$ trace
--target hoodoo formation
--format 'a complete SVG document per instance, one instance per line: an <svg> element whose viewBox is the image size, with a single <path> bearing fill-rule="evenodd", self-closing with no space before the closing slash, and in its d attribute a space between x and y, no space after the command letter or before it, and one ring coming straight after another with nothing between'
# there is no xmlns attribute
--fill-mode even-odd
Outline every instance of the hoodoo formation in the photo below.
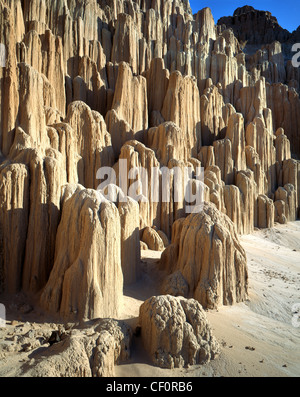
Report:
<svg viewBox="0 0 300 397"><path fill-rule="evenodd" d="M285 225L300 218L300 69L293 66L292 44L300 40L299 29L292 33L284 30L270 13L247 6L237 9L233 16L221 18L216 25L210 9L206 7L193 15L188 0L0 0L0 41L5 47L5 66L0 68L0 297L22 296L44 315L72 325L61 330L58 343L50 345L48 359L39 358L19 372L28 376L111 376L120 360L129 359L135 331L123 319L124 288L143 280L142 252L153 251L162 254L154 270L159 276L158 291L141 305L137 321L144 347L153 365L170 368L199 364L218 358L220 349L204 311L245 302L249 296L247 255L239 239L257 230L273 228L275 224ZM180 184L186 169L191 170L190 189L197 195L201 189L202 203L192 214L187 208L193 203L184 195L187 186ZM201 182L197 177L201 167L204 173ZM110 175L98 172L111 169ZM167 186L164 171L170 177Z"/></svg>

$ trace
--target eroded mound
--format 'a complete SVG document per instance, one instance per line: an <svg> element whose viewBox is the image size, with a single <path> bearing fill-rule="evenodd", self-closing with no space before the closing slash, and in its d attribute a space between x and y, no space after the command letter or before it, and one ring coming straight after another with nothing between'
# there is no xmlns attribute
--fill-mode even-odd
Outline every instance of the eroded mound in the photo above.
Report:
<svg viewBox="0 0 300 397"><path fill-rule="evenodd" d="M163 296L157 296L149 299L141 306L139 319L141 327L141 333L144 345L154 364L163 368L174 368L183 367L188 365L203 364L215 358L219 351L219 346L212 334L211 329L203 309L199 303L193 299L189 300L181 297Z"/></svg>

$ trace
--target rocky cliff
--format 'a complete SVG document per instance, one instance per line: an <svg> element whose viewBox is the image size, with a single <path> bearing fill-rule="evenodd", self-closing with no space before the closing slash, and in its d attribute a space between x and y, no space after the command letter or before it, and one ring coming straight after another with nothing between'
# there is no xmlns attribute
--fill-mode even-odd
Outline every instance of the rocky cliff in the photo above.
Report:
<svg viewBox="0 0 300 397"><path fill-rule="evenodd" d="M255 227L264 228L298 219L300 204L300 128L299 71L287 60L285 43L292 41L294 36L282 29L271 15L248 7L237 10L234 16L220 20L217 26L208 7L193 16L188 1L172 0L54 0L0 1L0 41L6 48L6 67L0 69L0 215L0 291L15 293L20 290L41 296L40 303L45 309L69 318L88 318L116 316L122 297L122 284L138 280L140 239L155 249L163 250L172 238L173 250L168 250L176 270L184 273L193 296L204 305L208 304L208 293L203 286L217 283L212 292L219 299L209 298L213 304L230 304L244 299L247 292L247 272L244 254L238 243L238 234L250 234ZM210 203L206 214L188 217L185 199L177 200L178 192L173 178L168 187L169 200L154 200L150 193L151 179L155 179L154 170L160 167L167 169L190 167L195 175L201 165L205 170L202 189L205 201ZM112 167L116 173L145 169L149 178L147 185L135 200L123 205L119 195L127 196L127 191L119 192L115 200L108 201L101 192L95 191L100 183L97 172L101 167ZM176 243L173 239L177 223L184 224ZM258 46L255 52L248 52L244 42ZM206 252L210 259L198 258L197 252ZM221 272L229 272L228 278L222 278ZM161 184L157 194L162 197L163 191ZM133 185L133 178L128 178L128 187ZM189 234L191 241L183 244ZM113 186L121 181L111 180ZM200 275L200 267L207 273Z"/></svg>

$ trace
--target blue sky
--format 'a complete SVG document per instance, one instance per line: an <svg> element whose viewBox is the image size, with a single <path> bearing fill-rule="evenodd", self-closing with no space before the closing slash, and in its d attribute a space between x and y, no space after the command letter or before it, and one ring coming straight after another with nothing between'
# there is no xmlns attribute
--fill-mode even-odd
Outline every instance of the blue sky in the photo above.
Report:
<svg viewBox="0 0 300 397"><path fill-rule="evenodd" d="M230 0L189 0L194 13L203 8L208 7L211 8L216 24L220 17L225 16L233 15L234 10L239 7L246 5L250 5L259 10L270 11L274 17L275 16L282 27L292 32L294 30L300 25L300 7L299 0Z"/></svg>

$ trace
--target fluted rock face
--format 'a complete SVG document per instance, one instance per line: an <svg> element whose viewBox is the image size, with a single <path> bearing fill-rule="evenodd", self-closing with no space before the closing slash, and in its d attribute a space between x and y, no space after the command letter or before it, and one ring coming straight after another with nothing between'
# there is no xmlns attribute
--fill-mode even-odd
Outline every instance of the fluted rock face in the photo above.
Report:
<svg viewBox="0 0 300 397"><path fill-rule="evenodd" d="M19 126L15 132L15 139L9 155L13 162L21 162L27 166L29 176L28 189L20 190L20 193L23 197L29 193L29 202L27 212L28 224L27 231L24 230L24 237L26 240L26 247L22 272L22 288L28 292L35 293L39 291L46 283L53 265L57 227L60 219L60 208L61 186L67 182L67 178L63 158L60 152L49 147L45 150L35 148L36 142L34 138L25 133ZM19 188L24 189L22 183Z"/></svg>
<svg viewBox="0 0 300 397"><path fill-rule="evenodd" d="M30 207L28 231L27 230L26 253L24 262L23 279L23 289L29 292L35 293L41 290L47 282L51 270L53 266L54 258L56 234L60 218L60 205L61 185L66 183L65 176L62 167L62 162L52 157L41 158L37 156L30 161L30 173L31 177L30 186Z"/></svg>
<svg viewBox="0 0 300 397"><path fill-rule="evenodd" d="M22 272L25 253L27 228L28 224L29 198L29 176L28 168L23 164L2 164L0 168L0 227L0 242L1 246L0 257L0 291L3 292L4 290L10 293L15 293L19 291L22 284Z"/></svg>
<svg viewBox="0 0 300 397"><path fill-rule="evenodd" d="M275 194L275 201L276 215L275 220L280 223L286 223L290 221L294 221L297 217L297 195L293 184L288 184L283 187L278 188Z"/></svg>
<svg viewBox="0 0 300 397"><path fill-rule="evenodd" d="M147 80L148 108L148 112L150 119L150 125L151 127L155 126L155 115L161 112L163 105L164 99L166 95L168 87L170 74L169 70L165 69L165 64L163 59L159 58L154 58L151 63L150 68L147 72L146 76Z"/></svg>
<svg viewBox="0 0 300 397"><path fill-rule="evenodd" d="M299 69L292 66L291 59L295 53L292 50L293 44L299 42L299 28L291 33L281 27L278 22L276 17L269 12L256 10L252 7L246 6L237 9L232 17L222 17L218 22L218 31L221 32L228 29L231 29L239 41L245 48L247 65L251 71L252 68L257 69L261 75L265 77L269 83L288 83L289 86L299 90Z"/></svg>
<svg viewBox="0 0 300 397"><path fill-rule="evenodd" d="M204 180L205 184L209 187L209 200L213 203L214 203L218 210L225 213L227 211L225 207L224 194L225 184L221 179L221 171L219 167L215 166L210 166L206 168L204 175Z"/></svg>
<svg viewBox="0 0 300 397"><path fill-rule="evenodd" d="M246 169L245 143L244 120L242 114L237 114L232 115L229 119L227 131L225 136L231 141L232 149L232 156L233 164L236 169L237 170L241 171Z"/></svg>
<svg viewBox="0 0 300 397"><path fill-rule="evenodd" d="M291 143L292 154L299 154L299 149L300 145L299 136L300 117L298 109L300 104L299 96L294 88L290 88L283 84L279 83L277 84L267 85L267 96L268 106L272 111L274 129L283 128ZM280 106L280 103L284 103L284 106Z"/></svg>
<svg viewBox="0 0 300 397"><path fill-rule="evenodd" d="M114 161L114 153L111 144L111 138L106 129L106 126L103 117L98 113L90 109L87 105L82 102L73 102L68 108L66 123L70 125L74 131L73 144L75 154L78 158L77 171L79 178L78 182L89 188L97 188L96 175L99 168L105 166L112 166Z"/></svg>
<svg viewBox="0 0 300 397"><path fill-rule="evenodd" d="M129 197L124 195L123 191L115 185L107 185L101 192L107 199L115 204L119 211L121 226L121 262L123 274L124 285L132 284L139 280L140 274L140 234L139 229L140 225L139 210L139 206L138 202Z"/></svg>
<svg viewBox="0 0 300 397"><path fill-rule="evenodd" d="M207 79L207 86L201 98L201 127L202 143L204 147L212 145L214 141L220 139L225 130L228 123L228 119L235 111L234 107L230 104L225 105L224 100L222 93L222 88L219 83L217 87L213 85L211 79Z"/></svg>
<svg viewBox="0 0 300 397"><path fill-rule="evenodd" d="M118 76L116 84L114 97L112 105L112 111L108 112L106 120L110 134L111 133L113 144L116 148L118 155L123 144L128 140L135 139L135 134L142 140L144 131L148 128L147 92L147 86L146 79L141 76L134 76L131 69L128 64L123 62L119 65L118 72ZM111 117L111 112L115 112L115 116ZM123 129L125 126L125 132Z"/></svg>
<svg viewBox="0 0 300 397"><path fill-rule="evenodd" d="M140 274L140 249L139 226L139 208L138 203L130 198L127 198L127 203L119 203L118 207L121 223L121 261L124 281L124 285L134 283L139 280Z"/></svg>
<svg viewBox="0 0 300 397"><path fill-rule="evenodd" d="M43 96L45 80L34 68L26 64L22 63L19 66L19 82L20 86L19 91L19 125L27 134L31 136L35 143L36 147L41 146L41 147L45 146L46 132L46 122L44 108L44 100ZM51 96L51 93L48 98Z"/></svg>
<svg viewBox="0 0 300 397"><path fill-rule="evenodd" d="M179 270L188 287L188 296L197 300L206 308L213 308L220 304L229 305L244 300L247 295L248 281L246 255L239 242L235 227L228 217L219 212L214 205L205 203L202 211L197 214L192 214L179 224L172 239L173 244L164 251L159 268L172 273Z"/></svg>
<svg viewBox="0 0 300 397"><path fill-rule="evenodd" d="M123 167L127 167L125 178L128 189L139 202L140 208L140 229L154 226L163 232L169 239L171 234L171 228L174 221L186 215L185 187L184 183L185 177L185 167L189 167L192 172L196 172L197 168L201 168L201 164L198 159L190 158L189 161L176 160L172 157L177 147L171 147L172 143L166 148L167 141L176 143L177 137L181 143L178 126L176 129L174 123L165 123L157 128L154 127L148 131L148 140L154 151L138 141L129 141L122 147L120 157L116 167L119 174ZM163 135L158 137L158 130L163 131ZM205 195L207 186L202 186ZM183 146L178 141L179 149ZM164 166L164 160L169 162ZM161 164L158 159L162 160Z"/></svg>
<svg viewBox="0 0 300 397"><path fill-rule="evenodd" d="M129 192L131 191L139 202L140 214L140 227L141 229L147 226L151 227L153 224L159 228L160 228L160 220L161 202L153 202L151 199L151 181L154 176L153 173L155 168L159 169L159 163L155 155L154 151L148 148L143 144L137 141L129 141L122 147L118 165L117 163L118 171L122 170L122 165L121 161L124 161L127 168L124 175Z"/></svg>
<svg viewBox="0 0 300 397"><path fill-rule="evenodd" d="M24 33L24 20L22 16L21 5L21 0L9 5L1 1L0 5L1 15L1 33L0 31L1 44L5 45L6 64L6 68L0 67L1 107L0 126L1 124L1 149L4 155L8 155L11 146L13 142L13 131L15 127L19 109L19 103L18 70L16 56L16 42L22 40Z"/></svg>
<svg viewBox="0 0 300 397"><path fill-rule="evenodd" d="M276 138L275 142L276 152L276 158L277 162L281 163L285 160L289 160L291 156L291 147L290 142L284 132L283 128L279 128L276 132Z"/></svg>
<svg viewBox="0 0 300 397"><path fill-rule="evenodd" d="M170 76L169 84L161 113L165 120L173 121L176 124L181 128L187 148L188 154L191 157L196 157L201 144L200 104L200 100L199 91L195 80L188 76L184 77L178 72L173 72Z"/></svg>
<svg viewBox="0 0 300 397"><path fill-rule="evenodd" d="M41 295L41 304L48 310L54 313L58 312L64 318L74 319L79 318L93 318L117 316L122 299L123 278L121 264L121 229L119 213L114 204L106 200L99 192L85 189L81 186L69 185L65 189L63 196L63 204L62 217L57 234L55 257L54 265L47 284Z"/></svg>
<svg viewBox="0 0 300 397"><path fill-rule="evenodd" d="M272 227L274 221L283 223L297 219L300 207L300 168L298 159L300 154L300 72L291 63L291 46L299 37L299 29L291 34L280 28L275 18L268 12L259 12L250 7L238 8L233 17L222 19L216 27L210 8L204 8L193 16L187 0L97 0L44 0L0 1L0 43L5 45L6 57L5 68L0 67L0 213L0 268L1 288L12 293L22 289L31 294L42 294L47 308L71 318L70 307L81 317L101 314L99 288L109 291L116 286L116 301L124 284L138 280L140 238L146 237L141 247L162 250L168 246L165 257L166 270L176 275L166 282L164 291L186 291L185 282L194 291L196 287L174 264L178 262L180 234L173 239L182 219L188 216L185 186L178 188L176 174L188 167L192 170L192 188L201 186L204 200L213 203L219 212L209 222L218 229L218 219L228 227L228 217L236 228L232 235L252 233L255 227ZM127 203L97 201L101 193L84 189L97 189L101 182L96 175L104 167L112 167L117 174L116 182L125 197L131 196ZM245 275L244 271L225 281L227 286L216 290L221 302L233 303L244 298L243 288ZM103 248L103 236L110 240L109 224L120 231L111 256L103 257L97 246ZM112 215L101 223L96 216L90 217L86 202L92 202L93 213L103 207ZM79 265L73 256L72 244L80 247L85 263ZM62 193L66 184L83 186L68 198ZM105 316L114 315L116 307L114 302L105 305ZM117 271L106 279L105 270L109 260ZM90 230L86 235L81 232L79 219L84 219ZM199 167L204 167L204 182L195 180ZM147 175L143 186L135 184L145 170ZM65 214L71 203L75 207L68 221ZM127 188L120 186L122 172L126 174ZM158 184L156 201L151 194L153 183ZM62 264L62 254L69 256L68 266ZM78 277L80 265L85 271L85 278ZM86 279L81 295L77 286ZM230 266L220 256L221 267ZM76 237L71 231L71 226L78 230ZM93 294L97 297L88 310ZM162 200L165 192L170 200Z"/></svg>
<svg viewBox="0 0 300 397"><path fill-rule="evenodd" d="M128 63L132 68L133 73L137 74L139 71L139 33L133 19L130 15L121 13L118 16L116 24L116 31L114 37L112 51L112 63L118 63L124 61Z"/></svg>
<svg viewBox="0 0 300 397"><path fill-rule="evenodd" d="M170 122L167 122L162 124L157 127L154 127L148 130L147 139L147 143L149 147L155 151L158 160L162 166L168 166L169 161L173 159L181 160L186 163L190 157L186 146L185 139L183 139L183 134L180 128L174 123Z"/></svg>
<svg viewBox="0 0 300 397"><path fill-rule="evenodd" d="M64 117L65 109L65 90L61 90L61 87L64 86L65 80L64 73L62 41L60 37L56 37L50 30L45 30L44 34L40 34L35 30L30 30L24 37L23 41L19 46L19 61L33 66L35 70L47 77L49 83L54 89L53 107L58 109ZM46 56L42 54L42 50L46 52Z"/></svg>
<svg viewBox="0 0 300 397"><path fill-rule="evenodd" d="M215 358L219 352L219 346L213 335L204 310L198 302L192 299L188 300L181 297L177 298L174 297L168 296L161 296L153 297L146 301L140 308L139 322L141 326L141 333L144 345L150 357L154 364L163 368L179 368L187 365L204 364Z"/></svg>
<svg viewBox="0 0 300 397"><path fill-rule="evenodd" d="M257 211L257 226L260 228L272 228L274 225L274 213L275 209L273 201L267 197L263 195L259 195L261 196L258 196Z"/></svg>

